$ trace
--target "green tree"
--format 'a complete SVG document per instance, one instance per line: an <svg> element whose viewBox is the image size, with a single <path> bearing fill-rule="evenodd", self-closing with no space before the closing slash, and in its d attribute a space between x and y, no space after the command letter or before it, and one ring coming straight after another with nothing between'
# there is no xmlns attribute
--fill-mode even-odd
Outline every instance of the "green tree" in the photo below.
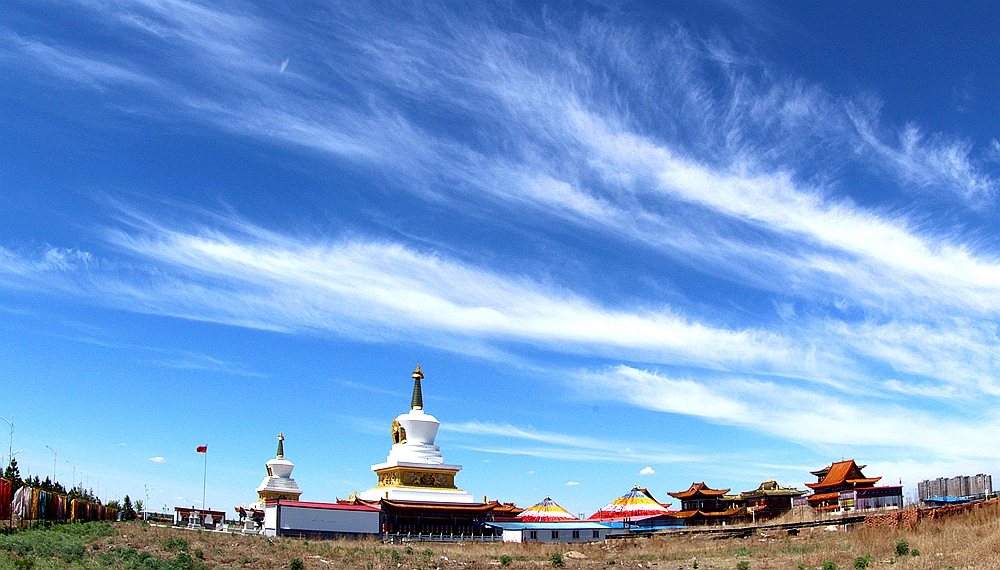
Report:
<svg viewBox="0 0 1000 570"><path fill-rule="evenodd" d="M12 487L12 491L15 491L24 485L19 469L16 458L12 457L9 463L3 473L3 478L10 480L13 483Z"/></svg>
<svg viewBox="0 0 1000 570"><path fill-rule="evenodd" d="M145 505L143 501L139 499L134 501L134 507L138 517L143 518L143 514Z"/></svg>
<svg viewBox="0 0 1000 570"><path fill-rule="evenodd" d="M127 494L124 498L121 509L121 516L122 520L130 521L136 519L136 513L131 500Z"/></svg>

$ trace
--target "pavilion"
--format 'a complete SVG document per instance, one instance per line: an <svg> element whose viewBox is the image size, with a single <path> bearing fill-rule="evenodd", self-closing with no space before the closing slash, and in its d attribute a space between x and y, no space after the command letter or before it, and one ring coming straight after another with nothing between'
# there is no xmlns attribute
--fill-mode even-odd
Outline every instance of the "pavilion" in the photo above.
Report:
<svg viewBox="0 0 1000 570"><path fill-rule="evenodd" d="M672 514L674 518L683 520L686 525L715 524L727 524L746 517L747 512L745 507L727 504L724 497L731 489L712 489L703 482L692 484L688 490L674 493L667 493L673 497L680 500L682 507L680 511Z"/></svg>
<svg viewBox="0 0 1000 570"><path fill-rule="evenodd" d="M724 500L732 505L745 507L755 521L763 521L772 519L791 510L795 499L808 493L792 487L781 487L774 479L767 479L755 490L742 492L733 496L726 496Z"/></svg>

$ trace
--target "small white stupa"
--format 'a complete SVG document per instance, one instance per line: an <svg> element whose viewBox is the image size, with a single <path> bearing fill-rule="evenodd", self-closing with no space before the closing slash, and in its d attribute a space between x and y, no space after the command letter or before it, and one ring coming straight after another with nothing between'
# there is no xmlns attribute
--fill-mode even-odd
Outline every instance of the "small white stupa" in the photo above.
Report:
<svg viewBox="0 0 1000 570"><path fill-rule="evenodd" d="M470 494L457 488L454 481L462 466L445 463L439 447L434 444L440 423L434 416L424 413L423 408L421 381L424 376L418 365L412 376L414 384L410 411L395 418L392 424L393 445L385 462L370 467L379 477L378 486L358 494L358 498L367 501L377 501L382 499L430 503L474 503L476 499Z"/></svg>
<svg viewBox="0 0 1000 570"><path fill-rule="evenodd" d="M283 432L278 435L278 445L276 457L265 463L268 475L256 490L259 498L252 508L263 509L266 499L273 499L298 500L302 493L294 479L290 478L295 465L284 458L283 441L284 441Z"/></svg>

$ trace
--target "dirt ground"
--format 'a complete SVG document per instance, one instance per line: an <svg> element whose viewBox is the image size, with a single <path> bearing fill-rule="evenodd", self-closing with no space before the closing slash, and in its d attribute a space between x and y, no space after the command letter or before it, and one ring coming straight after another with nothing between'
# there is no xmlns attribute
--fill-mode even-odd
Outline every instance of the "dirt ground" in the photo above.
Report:
<svg viewBox="0 0 1000 570"><path fill-rule="evenodd" d="M867 568L892 567L900 569L1000 569L1000 513L996 509L940 521L929 521L912 530L875 530L862 527L848 531L819 528L793 536L777 533L746 538L662 537L616 540L603 543L573 545L444 543L386 544L369 540L311 541L287 538L265 538L126 523L116 525L117 535L101 539L92 547L99 552L126 547L148 552L157 558L168 559L178 554L178 538L195 561L200 561L209 569L223 568L255 570L289 568L291 559L300 557L306 570L329 570L345 568L427 570L491 568L553 568L553 555L560 555L565 568L611 568L616 567L668 569L783 569L826 568L854 569L858 557L867 557ZM898 541L906 541L911 553L898 556L896 548Z"/></svg>

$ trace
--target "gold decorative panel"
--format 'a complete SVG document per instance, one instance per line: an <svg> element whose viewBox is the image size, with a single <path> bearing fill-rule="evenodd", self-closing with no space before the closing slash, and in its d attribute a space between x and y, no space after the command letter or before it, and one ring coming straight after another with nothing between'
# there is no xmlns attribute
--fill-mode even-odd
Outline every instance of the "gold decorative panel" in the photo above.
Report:
<svg viewBox="0 0 1000 570"><path fill-rule="evenodd" d="M383 470L378 472L379 481L378 488L393 487L406 487L452 489L456 489L454 481L456 472L428 469L420 469L396 467Z"/></svg>

